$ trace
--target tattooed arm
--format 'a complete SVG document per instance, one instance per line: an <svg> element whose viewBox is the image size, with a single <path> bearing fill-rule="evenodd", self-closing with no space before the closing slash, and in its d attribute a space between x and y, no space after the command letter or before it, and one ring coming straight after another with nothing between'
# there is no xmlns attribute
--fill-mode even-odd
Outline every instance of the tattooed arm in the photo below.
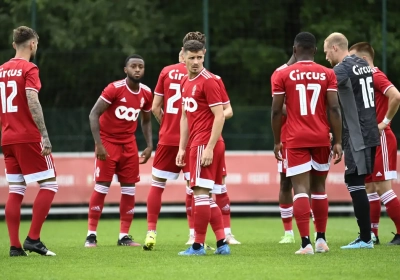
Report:
<svg viewBox="0 0 400 280"><path fill-rule="evenodd" d="M41 105L39 101L38 94L36 91L30 90L26 90L26 93L28 104L29 109L32 115L32 117L42 137L42 142L43 146L42 153L43 156L49 155L51 152L52 147L49 138L47 130L45 125L43 113Z"/></svg>

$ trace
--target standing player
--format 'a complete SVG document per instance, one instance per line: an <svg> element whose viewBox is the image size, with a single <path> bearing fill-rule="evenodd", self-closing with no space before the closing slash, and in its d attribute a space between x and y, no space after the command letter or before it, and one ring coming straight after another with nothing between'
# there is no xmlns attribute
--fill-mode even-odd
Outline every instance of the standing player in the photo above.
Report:
<svg viewBox="0 0 400 280"><path fill-rule="evenodd" d="M346 246L342 246L343 249L370 248L374 247L371 237L369 209L370 211L369 203L365 187L365 179L367 175L373 173L376 147L380 145L379 133L374 102L374 93L372 71L366 61L354 55L349 56L347 39L342 33L333 33L326 38L324 45L324 51L327 59L334 68L338 83L338 90L340 101L344 116L344 123L343 144L345 155L345 173L344 177L346 185L352 198L354 210L360 230L360 236Z"/></svg>
<svg viewBox="0 0 400 280"><path fill-rule="evenodd" d="M179 255L205 255L204 242L209 222L217 238L217 248L214 254L230 254L230 249L225 240L224 228L221 211L209 195L215 184L222 184L222 174L224 146L221 135L225 119L223 110L220 86L210 73L203 67L204 55L204 44L195 40L189 40L184 45L184 54L188 75L183 78L181 83L183 104L180 128L180 136L179 152L176 159L176 165L183 167L185 163L185 157L189 157L190 171L190 184L194 193L194 206L193 213L195 233L195 242L186 250L179 253ZM190 142L190 154L186 156L186 145Z"/></svg>
<svg viewBox="0 0 400 280"><path fill-rule="evenodd" d="M160 124L159 138L152 169L152 185L148 194L147 201L147 216L148 230L143 248L145 250L152 250L156 243L156 227L162 204L162 195L166 185L166 180L174 180L178 179L180 171L183 171L185 180L189 181L189 172L188 167L178 167L175 163L176 155L179 149L179 131L181 112L181 87L180 83L182 79L187 73L186 67L183 61L182 51L179 55L179 63L167 66L161 71L154 93L152 111L156 119Z"/></svg>
<svg viewBox="0 0 400 280"><path fill-rule="evenodd" d="M397 163L397 140L390 126L390 122L395 115L399 107L400 101L400 93L388 79L384 73L374 66L373 62L374 56L374 50L370 44L366 42L361 42L354 45L349 49L350 53L362 58L367 61L369 65L372 69L375 95L375 107L376 107L378 127L381 133L380 141L381 145L376 148L375 163L373 173L366 176L366 188L370 205L371 230L375 233L376 239L375 244L379 244L378 232L378 228L381 211L381 200L385 205L388 214L396 226L396 233L389 245L400 245L400 203L396 195L392 189L391 180L397 179L397 173L396 169Z"/></svg>
<svg viewBox="0 0 400 280"><path fill-rule="evenodd" d="M281 130L282 152L281 155L283 160L278 162L278 171L280 174L280 182L279 203L279 207L284 228L285 232L281 239L280 243L295 243L294 235L292 226L293 208L293 203L292 186L290 178L286 177L286 153L285 149L286 139L286 105L283 105L282 127ZM284 64L278 68L274 71L271 77L271 81L272 93L273 91L273 86L275 78L279 70L281 70L295 63L296 61L294 55L292 55L288 62Z"/></svg>
<svg viewBox="0 0 400 280"><path fill-rule="evenodd" d="M228 244L232 245L236 245L241 244L235 237L232 233L231 228L230 203L230 199L227 190L226 182L227 170L225 162L225 155L224 153L223 162L223 168L222 173L223 175L222 184L216 184L210 194L215 194L215 202L221 210L223 217L224 225L224 229L226 236L226 240ZM222 100L223 108L224 112L225 120L229 119L233 116L233 112L228 95L223 82L219 76L209 73L214 77L218 80L217 81L221 88ZM196 31L197 32L190 32L185 36L183 40L183 44L190 40L195 40L201 42L204 46L206 43L206 36L200 32ZM189 224L189 241L185 244L189 245L193 244L194 240L194 233L193 220L191 215L192 211L187 210L187 216ZM192 206L193 198L193 191L189 188L187 188L186 201L186 208L191 210ZM206 49L204 51L206 54Z"/></svg>
<svg viewBox="0 0 400 280"><path fill-rule="evenodd" d="M294 254L314 254L309 235L310 203L308 194L316 191L325 192L325 182L329 169L331 156L329 132L329 124L326 111L328 107L333 132L335 136L335 142L333 149L335 156L335 163L339 162L342 156L341 139L342 122L337 94L336 78L333 71L313 62L316 49L316 39L311 33L301 32L295 38L293 50L297 63L278 71L273 85L272 122L275 143L274 152L277 159L282 160L280 153L282 149L281 134L282 111L285 97L286 95L287 125L286 147L287 161L287 167L286 176L291 178L294 190L293 209L296 221L302 240L301 248ZM329 251L325 238L327 214L320 220L325 223L318 227L315 251L322 253ZM318 214L317 210L314 214Z"/></svg>
<svg viewBox="0 0 400 280"><path fill-rule="evenodd" d="M24 250L32 251L42 255L55 256L56 254L48 250L40 239L41 228L49 212L54 197L58 189L53 159L51 155L52 146L50 142L38 96L41 86L38 67L29 61L34 58L37 50L39 36L32 28L21 26L13 31L13 46L16 51L14 58L0 66L0 92L2 108L0 115L2 126L2 149L4 156L6 171L6 178L9 184L9 195L6 203L5 214L10 241L10 256L28 256L23 250L19 238L19 233L21 205L26 189L26 184L37 181L40 185L40 189L34 202L32 212L32 223L27 237L23 245Z"/></svg>
<svg viewBox="0 0 400 280"><path fill-rule="evenodd" d="M95 178L96 184L89 203L88 232L85 247L97 247L97 227L108 191L114 174L118 176L121 187L120 216L120 232L117 245L126 246L139 246L128 233L133 219L135 202L135 183L140 182L139 169L139 163L144 164L150 158L152 150L151 110L152 98L151 89L139 82L144 74L145 64L143 58L138 55L133 55L126 58L124 71L127 75L126 79L111 83L105 88L93 108L89 116L91 129L95 143L96 160L95 165ZM141 124L147 147L140 156L140 163L135 136L139 115L141 115Z"/></svg>

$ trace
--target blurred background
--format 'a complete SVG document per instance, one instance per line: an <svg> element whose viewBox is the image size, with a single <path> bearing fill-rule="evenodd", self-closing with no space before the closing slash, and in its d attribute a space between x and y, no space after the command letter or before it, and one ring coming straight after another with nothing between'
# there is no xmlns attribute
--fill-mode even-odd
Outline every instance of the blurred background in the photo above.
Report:
<svg viewBox="0 0 400 280"><path fill-rule="evenodd" d="M36 63L39 67L42 84L40 98L54 152L92 152L94 147L88 120L89 112L106 85L115 80L124 78L123 65L126 56L136 53L144 57L146 64L146 70L143 82L153 90L160 72L164 66L177 62L184 35L190 31L200 31L207 34L207 45L206 68L222 77L229 93L234 111L234 118L226 122L223 134L228 151L259 151L272 150L273 144L270 117L271 94L270 77L273 71L287 61L291 55L294 37L301 31L311 31L317 38L319 50L315 61L329 67L323 52L323 41L331 32L342 32L347 36L350 45L360 41L369 41L376 51L375 64L385 72L393 83L399 88L400 64L400 16L400 2L395 0L237 0L233 2L225 0L172 1L160 0L111 1L107 0L67 0L63 1L45 0L0 0L0 62L6 61L15 55L12 46L12 30L19 25L26 25L36 29L40 37ZM272 172L268 180L261 176L260 184L276 183L276 165L273 158L264 162ZM397 137L400 133L400 121L398 116L391 125ZM158 139L158 125L154 120L154 148ZM144 149L144 143L140 130L137 134L140 149ZM343 185L342 177L336 181Z"/></svg>

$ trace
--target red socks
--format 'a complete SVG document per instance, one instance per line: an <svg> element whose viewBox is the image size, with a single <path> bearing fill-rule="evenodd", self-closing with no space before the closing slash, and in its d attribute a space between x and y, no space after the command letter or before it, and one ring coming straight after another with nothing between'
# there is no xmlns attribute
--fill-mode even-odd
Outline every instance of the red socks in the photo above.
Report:
<svg viewBox="0 0 400 280"><path fill-rule="evenodd" d="M26 190L26 186L22 185L9 185L9 193L5 208L5 217L8 229L9 236L10 242L10 246L13 246L17 248L22 248L19 238L19 232L21 212L21 206L24 196Z"/></svg>
<svg viewBox="0 0 400 280"><path fill-rule="evenodd" d="M192 212L194 207L193 191L188 187L186 187L186 198L185 203L187 215L188 225L191 232L189 233L192 235L194 235L194 221ZM193 234L192 232L193 230Z"/></svg>
<svg viewBox="0 0 400 280"><path fill-rule="evenodd" d="M314 217L315 223L315 232L325 233L326 231L327 224L328 218L328 211L329 205L326 193L312 193L311 196L311 206Z"/></svg>
<svg viewBox="0 0 400 280"><path fill-rule="evenodd" d="M129 231L133 218L134 214L135 198L135 187L133 186L125 186L121 188L120 210L120 234L124 234L128 235Z"/></svg>
<svg viewBox="0 0 400 280"><path fill-rule="evenodd" d="M394 223L396 227L396 233L400 235L400 202L397 197L393 190L390 190L382 194L381 198L386 208L387 213Z"/></svg>
<svg viewBox="0 0 400 280"><path fill-rule="evenodd" d="M195 205L194 210L194 219L195 239L195 243L197 243L204 244L208 225L210 221L211 217L210 200L209 195L194 195L194 201Z"/></svg>
<svg viewBox="0 0 400 280"><path fill-rule="evenodd" d="M279 204L280 211L283 224L285 232L286 231L291 231L293 230L292 226L293 208L293 204Z"/></svg>
<svg viewBox="0 0 400 280"><path fill-rule="evenodd" d="M223 220L224 228L231 228L230 206L230 200L227 192L219 194L217 194L215 196L215 203L217 204L221 211Z"/></svg>
<svg viewBox="0 0 400 280"><path fill-rule="evenodd" d="M310 207L309 198L307 194L303 193L298 193L300 194L296 194L293 198L293 211L297 226L301 237L309 237L310 233L309 221L310 219Z"/></svg>
<svg viewBox="0 0 400 280"><path fill-rule="evenodd" d="M104 201L107 194L109 190L109 187L104 186L97 184L96 184L93 192L92 193L89 204L88 223L88 230L90 231L94 231L94 233L97 229L98 224L104 205Z"/></svg>
<svg viewBox="0 0 400 280"><path fill-rule="evenodd" d="M368 193L368 198L370 206L370 213L371 227L371 231L376 235L374 236L378 236L378 232L379 222L381 214L381 201L379 196L377 192L369 194Z"/></svg>
<svg viewBox="0 0 400 280"><path fill-rule="evenodd" d="M30 229L28 235L30 239L36 240L40 238L41 229L43 225L50 210L53 199L58 190L58 185L56 181L43 182L45 183L40 184L40 189L37 195L33 205L32 212L32 221Z"/></svg>
<svg viewBox="0 0 400 280"><path fill-rule="evenodd" d="M209 198L210 202L211 215L210 222L212 228L215 234L216 238L217 241L225 239L224 225L223 216L220 209L216 203L214 202L212 198Z"/></svg>
<svg viewBox="0 0 400 280"><path fill-rule="evenodd" d="M152 181L152 185L149 192L147 199L147 215L148 231L152 230L156 231L156 227L161 208L162 202L162 195L165 188L166 182L160 182L153 180Z"/></svg>

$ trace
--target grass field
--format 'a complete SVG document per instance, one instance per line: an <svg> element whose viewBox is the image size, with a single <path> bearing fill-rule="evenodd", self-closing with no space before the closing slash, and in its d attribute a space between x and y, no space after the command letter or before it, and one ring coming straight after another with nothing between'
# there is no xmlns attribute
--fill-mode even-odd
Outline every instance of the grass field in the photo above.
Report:
<svg viewBox="0 0 400 280"><path fill-rule="evenodd" d="M83 248L86 232L86 220L60 221L47 221L44 227L42 239L51 250L57 253L57 257L45 257L32 253L28 257L8 258L8 238L5 223L0 222L0 279L72 279L76 280L85 279L93 280L98 279L161 279L165 280L174 279L222 279L226 280L235 279L338 279L342 280L351 279L400 279L400 246L379 245L372 250L341 250L340 246L346 244L356 237L357 233L355 218L333 218L329 219L327 236L331 252L323 254L300 256L293 254L299 247L299 237L296 229L296 244L277 244L283 231L279 218L238 218L231 221L235 236L241 241L242 245L231 246L232 254L228 256L218 256L209 251L207 256L178 257L177 252L185 249L188 236L186 219L161 219L159 223L156 250L148 252L136 247L116 247L119 225L118 220L104 220L100 222L98 233L98 248ZM394 227L389 219L383 218L380 225L380 237L382 245L391 240ZM137 218L133 223L131 233L137 241L143 242L146 231L146 220ZM23 222L21 229L21 242L28 230L29 223ZM206 240L214 246L214 237L211 229Z"/></svg>

